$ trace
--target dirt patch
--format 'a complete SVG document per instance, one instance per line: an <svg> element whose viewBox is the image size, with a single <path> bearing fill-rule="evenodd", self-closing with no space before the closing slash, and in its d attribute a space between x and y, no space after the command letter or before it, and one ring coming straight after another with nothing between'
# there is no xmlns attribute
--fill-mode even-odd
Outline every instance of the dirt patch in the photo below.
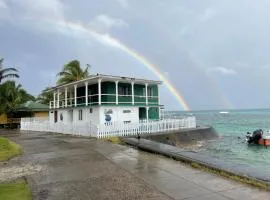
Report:
<svg viewBox="0 0 270 200"><path fill-rule="evenodd" d="M18 166L20 165L15 166L11 166L1 167L0 174L0 182L6 182L14 180L19 178L25 176L33 174L38 173L42 170L42 166L40 165L29 164L25 164L25 165Z"/></svg>

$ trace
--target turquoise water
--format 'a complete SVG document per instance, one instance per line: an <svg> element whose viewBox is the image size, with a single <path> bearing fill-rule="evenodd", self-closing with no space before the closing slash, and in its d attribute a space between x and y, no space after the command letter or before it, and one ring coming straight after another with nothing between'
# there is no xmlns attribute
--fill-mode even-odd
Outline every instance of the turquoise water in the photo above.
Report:
<svg viewBox="0 0 270 200"><path fill-rule="evenodd" d="M256 129L270 130L270 109L264 110L241 110L229 111L229 114L220 114L219 111L204 111L192 112L194 116L196 116L198 125L212 125L216 129L220 136L220 139L214 142L210 142L200 149L198 153L199 153L219 158L228 161L228 162L245 164L258 169L263 170L267 173L270 173L270 147L259 146L255 145L249 145L245 143L245 136L247 131L252 132ZM181 113L179 113L173 113L177 115Z"/></svg>

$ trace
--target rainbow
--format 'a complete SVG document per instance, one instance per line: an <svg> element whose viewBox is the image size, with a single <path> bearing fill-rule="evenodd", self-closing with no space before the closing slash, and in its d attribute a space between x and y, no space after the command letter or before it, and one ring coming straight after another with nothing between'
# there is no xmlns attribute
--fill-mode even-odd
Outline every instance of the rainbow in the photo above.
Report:
<svg viewBox="0 0 270 200"><path fill-rule="evenodd" d="M171 83L169 79L165 77L158 67L151 63L151 62L141 55L134 50L128 47L127 46L116 39L107 34L102 34L92 29L88 26L78 22L75 22L57 19L44 19L46 20L64 27L64 28L71 29L76 31L88 33L89 34L98 41L106 45L108 45L119 49L123 51L131 56L137 60L145 66L159 78L174 96L184 110L188 111L191 109L190 108L183 96L177 88Z"/></svg>

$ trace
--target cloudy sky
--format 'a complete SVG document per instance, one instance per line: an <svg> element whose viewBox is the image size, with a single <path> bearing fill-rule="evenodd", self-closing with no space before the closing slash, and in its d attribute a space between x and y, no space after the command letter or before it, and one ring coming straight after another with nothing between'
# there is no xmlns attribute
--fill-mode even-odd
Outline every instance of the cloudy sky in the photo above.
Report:
<svg viewBox="0 0 270 200"><path fill-rule="evenodd" d="M87 27L97 32L104 38L114 38L146 58L160 69L163 74L167 77L184 97L192 109L264 108L270 106L270 20L270 0L264 0L226 0L188 0L77 0L0 0L0 57L5 58L5 65L17 67L20 71L22 85L34 95L38 95L42 89L49 85L54 85L56 78L55 74L60 71L63 65L70 60L79 59L83 65L91 64L93 73L133 76L154 79L159 79L140 62L105 39L104 41L84 31L79 27ZM167 105L167 109L183 109L166 87L162 87L162 103ZM73 27L70 22L78 24Z"/></svg>

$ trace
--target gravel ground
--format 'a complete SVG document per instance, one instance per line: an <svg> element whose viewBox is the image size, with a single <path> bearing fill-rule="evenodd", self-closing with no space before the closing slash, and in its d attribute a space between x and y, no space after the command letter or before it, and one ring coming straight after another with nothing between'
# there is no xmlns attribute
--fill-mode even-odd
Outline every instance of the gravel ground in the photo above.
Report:
<svg viewBox="0 0 270 200"><path fill-rule="evenodd" d="M34 198L39 200L52 199L62 200L67 199L92 199L96 200L109 199L115 200L138 199L165 200L172 199L144 181L117 166L104 156L95 151L95 147L99 141L95 139L73 137L61 135L56 135L41 133L29 133L25 132L21 134L9 132L11 139L20 144L24 149L24 155L12 160L6 165L0 166L0 181L6 181L15 179L22 176L26 176L33 191Z"/></svg>

